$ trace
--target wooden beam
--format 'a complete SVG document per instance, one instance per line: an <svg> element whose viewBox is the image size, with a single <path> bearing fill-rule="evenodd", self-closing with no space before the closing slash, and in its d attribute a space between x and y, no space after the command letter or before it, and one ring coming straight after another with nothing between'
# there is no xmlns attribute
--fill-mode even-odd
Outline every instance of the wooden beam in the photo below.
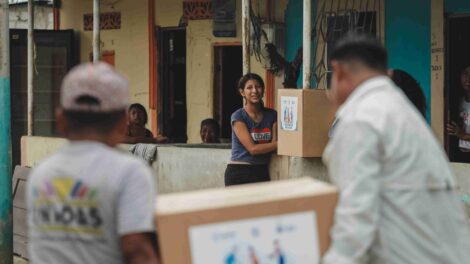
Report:
<svg viewBox="0 0 470 264"><path fill-rule="evenodd" d="M274 110L275 104L275 77L272 71L266 70L266 74L265 79L266 80L265 87L265 106L269 108L273 108Z"/></svg>
<svg viewBox="0 0 470 264"><path fill-rule="evenodd" d="M149 104L151 120L152 120L151 125L152 123L151 129L154 135L158 135L157 117L158 119L157 110L158 82L157 73L157 56L156 49L155 26L155 0L148 0L148 27L149 49Z"/></svg>
<svg viewBox="0 0 470 264"><path fill-rule="evenodd" d="M59 8L54 6L53 9L53 26L54 30L60 30L60 10Z"/></svg>

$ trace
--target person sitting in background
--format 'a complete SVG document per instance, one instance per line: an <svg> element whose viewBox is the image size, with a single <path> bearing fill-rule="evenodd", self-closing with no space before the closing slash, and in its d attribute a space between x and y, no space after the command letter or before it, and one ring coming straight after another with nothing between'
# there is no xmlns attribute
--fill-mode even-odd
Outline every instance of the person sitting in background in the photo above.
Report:
<svg viewBox="0 0 470 264"><path fill-rule="evenodd" d="M394 83L404 92L407 97L425 118L426 106L426 102L424 94L421 87L415 78L414 78L408 73L402 70L398 69L394 69L389 71L389 75Z"/></svg>
<svg viewBox="0 0 470 264"><path fill-rule="evenodd" d="M144 106L138 103L134 103L129 106L128 111L128 125L127 127L125 143L135 144L136 143L157 143L164 142L168 138L158 135L155 139L152 132L145 127L148 121L148 117Z"/></svg>
<svg viewBox="0 0 470 264"><path fill-rule="evenodd" d="M203 120L201 123L200 129L200 133L201 139L203 143L220 143L220 127L218 123L215 119L210 118Z"/></svg>
<svg viewBox="0 0 470 264"><path fill-rule="evenodd" d="M461 119L458 123L452 120L447 126L447 132L451 135L457 137L459 140L459 147L461 152L465 152L467 155L470 150L470 66L467 66L461 73L460 77L461 87L463 91L464 95L461 100L459 108L459 115Z"/></svg>

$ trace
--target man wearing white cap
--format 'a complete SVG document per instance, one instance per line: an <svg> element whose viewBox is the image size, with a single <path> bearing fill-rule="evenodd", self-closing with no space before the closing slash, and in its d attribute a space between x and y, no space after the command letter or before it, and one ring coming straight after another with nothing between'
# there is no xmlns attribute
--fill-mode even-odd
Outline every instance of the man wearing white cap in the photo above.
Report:
<svg viewBox="0 0 470 264"><path fill-rule="evenodd" d="M27 195L30 261L36 263L158 263L151 236L155 231L153 219L154 212L155 190L150 170L143 162L113 149L122 139L126 126L126 111L128 104L128 81L105 63L79 65L64 78L61 89L61 105L56 112L58 130L71 141L65 147L39 164L33 171L28 181Z"/></svg>

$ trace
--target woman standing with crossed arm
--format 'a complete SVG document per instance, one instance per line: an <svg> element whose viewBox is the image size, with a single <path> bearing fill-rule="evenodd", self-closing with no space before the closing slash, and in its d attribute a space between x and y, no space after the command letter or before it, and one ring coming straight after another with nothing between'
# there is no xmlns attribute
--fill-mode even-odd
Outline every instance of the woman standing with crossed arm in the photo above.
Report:
<svg viewBox="0 0 470 264"><path fill-rule="evenodd" d="M259 75L252 73L248 73L239 80L238 87L239 93L244 99L245 105L233 113L231 117L232 133L232 151L231 160L225 172L225 186L270 181L269 168L269 162L271 157L271 153L277 149L277 112L272 109L264 107L263 98L265 88L263 80Z"/></svg>

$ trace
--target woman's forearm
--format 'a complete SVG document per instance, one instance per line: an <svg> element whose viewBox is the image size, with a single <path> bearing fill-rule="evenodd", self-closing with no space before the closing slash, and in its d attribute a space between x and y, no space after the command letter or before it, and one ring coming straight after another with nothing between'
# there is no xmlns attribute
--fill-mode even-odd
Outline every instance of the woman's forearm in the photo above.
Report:
<svg viewBox="0 0 470 264"><path fill-rule="evenodd" d="M276 142L272 142L263 144L254 144L248 149L247 150L250 154L254 156L257 155L269 153L275 151L277 148L277 140Z"/></svg>

